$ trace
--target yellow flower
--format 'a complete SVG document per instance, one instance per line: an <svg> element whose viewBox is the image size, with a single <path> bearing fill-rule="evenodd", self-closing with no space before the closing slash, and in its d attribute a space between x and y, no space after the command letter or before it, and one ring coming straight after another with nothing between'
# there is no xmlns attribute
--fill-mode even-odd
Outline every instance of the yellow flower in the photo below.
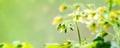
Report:
<svg viewBox="0 0 120 48"><path fill-rule="evenodd" d="M109 25L104 25L103 28L105 31L109 29Z"/></svg>
<svg viewBox="0 0 120 48"><path fill-rule="evenodd" d="M96 24L95 23L91 23L87 25L88 29L89 29L93 32L97 31L96 30Z"/></svg>
<svg viewBox="0 0 120 48"><path fill-rule="evenodd" d="M105 8L104 7L100 7L96 10L101 13L105 11Z"/></svg>
<svg viewBox="0 0 120 48"><path fill-rule="evenodd" d="M101 37L103 37L107 35L108 34L104 31L100 32L97 34Z"/></svg>
<svg viewBox="0 0 120 48"><path fill-rule="evenodd" d="M62 21L62 17L58 16L54 18L53 23L54 24L58 24Z"/></svg>
<svg viewBox="0 0 120 48"><path fill-rule="evenodd" d="M116 14L114 12L110 12L109 16L110 14L110 18L116 18Z"/></svg>
<svg viewBox="0 0 120 48"><path fill-rule="evenodd" d="M107 31L105 30L108 30L110 25L109 22L104 22L103 29L103 30Z"/></svg>
<svg viewBox="0 0 120 48"><path fill-rule="evenodd" d="M74 8L75 11L79 11L79 5L75 5Z"/></svg>
<svg viewBox="0 0 120 48"><path fill-rule="evenodd" d="M99 26L101 26L105 23L102 21L98 21L97 24Z"/></svg>
<svg viewBox="0 0 120 48"><path fill-rule="evenodd" d="M91 11L93 12L90 12L87 19L90 20L92 20L95 16L95 12Z"/></svg>
<svg viewBox="0 0 120 48"><path fill-rule="evenodd" d="M62 13L67 7L65 5L61 5L59 8L59 9Z"/></svg>
<svg viewBox="0 0 120 48"><path fill-rule="evenodd" d="M58 30L61 32L63 32L65 29L65 27L63 26Z"/></svg>

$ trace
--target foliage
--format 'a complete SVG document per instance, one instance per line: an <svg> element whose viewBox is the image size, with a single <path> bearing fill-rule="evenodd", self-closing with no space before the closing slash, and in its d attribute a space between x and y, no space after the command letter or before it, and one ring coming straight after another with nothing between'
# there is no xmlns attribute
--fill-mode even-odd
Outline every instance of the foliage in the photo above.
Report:
<svg viewBox="0 0 120 48"><path fill-rule="evenodd" d="M13 42L13 44L10 44L3 42L0 43L0 48L33 48L29 43L25 42L24 42L17 41Z"/></svg>
<svg viewBox="0 0 120 48"><path fill-rule="evenodd" d="M115 4L117 1L118 5L120 5L119 3L120 1L118 0L107 0L107 4L106 2L107 5L96 8L93 4L90 4L83 8L79 8L82 6L80 4L76 4L72 6L69 6L61 5L59 9L60 9L61 12L64 12L68 10L72 10L72 13L70 13L64 16L68 16L66 17L55 17L53 24L57 26L58 27L56 27L58 31L68 33L70 30L73 31L76 29L76 30L78 34L79 44L74 43L70 41L66 41L65 43L61 44L60 43L54 44L46 44L45 48L120 48L120 29L119 31L120 27L120 10L112 8L114 7L113 4ZM92 34L96 34L95 40L94 38L92 42L88 42L87 40L82 40L80 34L79 23L85 24L88 29L92 31L91 32ZM113 40L111 40L105 41L104 37L106 36L112 36ZM114 33L108 32L109 27L110 28L114 30Z"/></svg>

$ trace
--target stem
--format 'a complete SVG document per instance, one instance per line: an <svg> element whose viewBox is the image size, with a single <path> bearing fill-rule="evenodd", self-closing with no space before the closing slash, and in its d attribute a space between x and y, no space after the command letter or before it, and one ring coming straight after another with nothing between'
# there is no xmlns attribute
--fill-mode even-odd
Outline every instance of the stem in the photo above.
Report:
<svg viewBox="0 0 120 48"><path fill-rule="evenodd" d="M109 0L109 6L108 4L109 8L109 12L112 10L113 0Z"/></svg>
<svg viewBox="0 0 120 48"><path fill-rule="evenodd" d="M78 26L78 22L76 20L75 23L78 35L79 43L80 44L81 44L81 40L80 31Z"/></svg>
<svg viewBox="0 0 120 48"><path fill-rule="evenodd" d="M115 24L113 27L113 28L116 34L115 33L116 38L115 36L115 40L120 46L120 41L119 34L120 30L119 29Z"/></svg>

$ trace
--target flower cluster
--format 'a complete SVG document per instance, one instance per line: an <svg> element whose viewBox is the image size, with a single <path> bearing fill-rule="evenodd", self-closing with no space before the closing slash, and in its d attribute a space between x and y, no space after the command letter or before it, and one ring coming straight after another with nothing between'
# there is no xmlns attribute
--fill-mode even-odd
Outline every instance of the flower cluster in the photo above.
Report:
<svg viewBox="0 0 120 48"><path fill-rule="evenodd" d="M71 8L75 11L71 13L66 16L70 16L67 18L71 18L66 20L68 21L69 19L69 22L65 22L67 21L61 17L55 17L54 22L53 23L57 25L57 24L61 25L61 23L63 24L61 28L65 28L63 27L66 25L62 23L68 23L75 22L75 21L80 22L84 24L86 24L87 27L93 32L97 32L97 28L101 28L106 31L107 29L108 31L108 28L114 24L118 24L120 22L116 22L120 20L119 14L120 16L120 11L118 10L110 11L110 12L106 9L108 8L104 6L97 8L96 9L90 6L86 7L86 9L84 10L80 10L80 9L79 5L74 5L76 6L72 6L75 8ZM60 10L63 10L61 11L66 10L66 7L68 10L69 7L62 5L61 7L60 5Z"/></svg>
<svg viewBox="0 0 120 48"><path fill-rule="evenodd" d="M76 4L72 6L61 5L59 9L61 12L65 12L65 10L69 10L69 9L73 11L74 12L69 13L66 15L64 15L68 17L55 17L53 22L55 26L56 25L57 26L57 30L61 32L65 31L64 32L66 33L70 31L68 30L74 31L76 28L76 30L78 33L78 37L80 46L77 47L80 48L111 48L115 47L116 48L120 48L120 29L119 31L120 27L120 10L111 8L113 7L112 3L113 5L113 0L108 0L108 6L101 6L97 8L94 8L96 7L92 4L85 6L87 7L81 8L81 5L80 4ZM78 27L79 23L84 24L85 24L86 27L90 30L92 34L97 34L95 38L96 39L93 39L92 43L88 42L84 44L83 43L84 40L81 40L79 26ZM114 41L104 41L104 37L107 35L112 36L113 40ZM114 30L114 33L109 32L109 28ZM115 46L113 45L114 43L115 45Z"/></svg>
<svg viewBox="0 0 120 48"><path fill-rule="evenodd" d="M114 40L119 44L120 46L120 38L117 37L120 37L120 30L119 31L120 27L120 21L119 23L120 19L120 10L115 10L109 11L108 8L109 7L103 6L96 8L94 8L94 5L88 5L84 10L80 8L80 7L79 3L78 5L74 5L73 8L69 7L70 6L66 6L64 5L60 6L60 11L62 11L62 12L66 10L67 9L72 9L73 11L73 12L66 15L67 17L68 18L64 17L66 18L62 17L55 17L53 23L57 26L57 30L61 32L64 31L66 33L67 33L69 29L73 31L74 29L74 25L78 25L76 26L80 25L77 23L80 23L85 24L88 29L91 30L91 31L94 35L95 33L98 34L99 38L101 38L101 39L108 34L109 35L110 34L115 37L112 38L115 38ZM113 29L116 34L112 34L112 33L106 31L110 28L114 28ZM79 33L79 29L78 27L78 31ZM117 39L118 39L119 40L117 40L115 40L116 39Z"/></svg>

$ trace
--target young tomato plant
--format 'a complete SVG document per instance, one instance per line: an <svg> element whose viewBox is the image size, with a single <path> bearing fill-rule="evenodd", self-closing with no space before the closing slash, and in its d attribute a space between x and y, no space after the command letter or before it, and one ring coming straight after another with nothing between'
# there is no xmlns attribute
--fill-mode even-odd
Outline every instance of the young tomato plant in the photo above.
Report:
<svg viewBox="0 0 120 48"><path fill-rule="evenodd" d="M77 32L77 34L79 43L77 44L70 41L66 41L65 43L59 44L60 43L56 44L46 44L45 48L120 48L120 21L119 23L120 19L120 10L112 8L114 7L113 4L118 1L112 0L107 0L107 4L106 2L107 5L98 7L99 8L95 8L94 5L86 5L88 6L83 9L79 8L82 7L78 4L75 5L71 7L72 6L69 6L61 5L59 9L61 12L67 11L65 10L69 9L73 11L73 12L66 15L68 17L63 17L59 16L55 17L53 21L53 24L57 26L58 27L56 27L58 31L67 33L69 32L68 30L74 31L75 29ZM79 34L81 34L80 30L79 23L85 24L88 29L91 30L92 35L93 34L97 34L95 38L92 42L88 42L87 40L83 40L81 39L81 35ZM112 36L113 40L111 40L105 41L104 37L106 36ZM114 30L114 33L108 32L108 29L111 28Z"/></svg>

